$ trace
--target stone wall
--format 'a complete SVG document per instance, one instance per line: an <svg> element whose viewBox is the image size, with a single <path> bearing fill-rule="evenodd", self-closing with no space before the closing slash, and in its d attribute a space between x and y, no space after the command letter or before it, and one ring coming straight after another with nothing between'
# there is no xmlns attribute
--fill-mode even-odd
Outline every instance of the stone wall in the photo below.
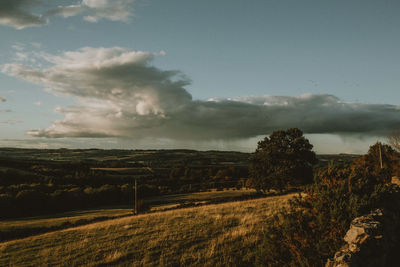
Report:
<svg viewBox="0 0 400 267"><path fill-rule="evenodd" d="M396 203L393 202L390 209L377 209L364 216L358 217L352 221L349 229L344 238L346 244L336 253L332 259L328 259L325 267L345 267L350 266L355 267L396 266L400 266L400 248L397 247L400 245L400 212L398 200L399 198L399 192L395 192Z"/></svg>

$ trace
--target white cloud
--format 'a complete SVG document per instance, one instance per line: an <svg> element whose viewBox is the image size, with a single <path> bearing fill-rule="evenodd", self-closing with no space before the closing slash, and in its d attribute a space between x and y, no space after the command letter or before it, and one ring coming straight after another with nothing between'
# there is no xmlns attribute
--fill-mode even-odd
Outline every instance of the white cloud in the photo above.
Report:
<svg viewBox="0 0 400 267"><path fill-rule="evenodd" d="M4 124L13 125L18 124L23 122L19 120L7 119L5 120L0 120L0 124Z"/></svg>
<svg viewBox="0 0 400 267"><path fill-rule="evenodd" d="M80 4L78 5L60 6L57 8L48 12L49 15L56 15L61 16L65 18L72 17L77 15L85 11L85 8Z"/></svg>
<svg viewBox="0 0 400 267"><path fill-rule="evenodd" d="M128 22L133 14L133 9L132 5L135 0L82 0L80 4L65 6L60 6L57 8L48 12L49 15L57 15L66 18L79 15L83 15L85 20L91 22L97 22L100 20L105 19L113 21L119 21Z"/></svg>
<svg viewBox="0 0 400 267"><path fill-rule="evenodd" d="M34 67L21 64L7 64L2 67L2 72L45 86L51 93L64 95L76 99L76 105L56 109L65 116L63 120L56 121L48 128L30 130L29 135L39 137L113 137L142 139L146 138L182 140L228 140L253 137L266 134L278 129L285 129L291 127L300 127L305 133L318 134L383 135L400 127L400 110L398 106L360 103L346 103L331 95L269 96L244 97L228 99L211 99L207 101L194 100L184 87L190 83L180 71L167 71L154 67L151 63L154 57L163 56L165 52L155 53L141 52L118 47L108 48L96 48L86 47L78 50L65 52L60 55L38 54L42 60L46 60L48 67Z"/></svg>
<svg viewBox="0 0 400 267"><path fill-rule="evenodd" d="M28 59L28 55L29 54L18 52L14 55L16 56L16 60L21 61L26 61Z"/></svg>
<svg viewBox="0 0 400 267"><path fill-rule="evenodd" d="M12 45L12 48L17 51L23 51L25 48L23 44L19 43L14 43L16 44Z"/></svg>
<svg viewBox="0 0 400 267"><path fill-rule="evenodd" d="M36 48L38 48L38 49L42 47L42 44L37 42L32 42L31 45Z"/></svg>
<svg viewBox="0 0 400 267"><path fill-rule="evenodd" d="M134 0L82 0L82 7L88 7L88 11L89 15L85 16L85 20L92 22L96 22L102 19L108 19L112 21L121 21L128 22L133 12L131 4Z"/></svg>

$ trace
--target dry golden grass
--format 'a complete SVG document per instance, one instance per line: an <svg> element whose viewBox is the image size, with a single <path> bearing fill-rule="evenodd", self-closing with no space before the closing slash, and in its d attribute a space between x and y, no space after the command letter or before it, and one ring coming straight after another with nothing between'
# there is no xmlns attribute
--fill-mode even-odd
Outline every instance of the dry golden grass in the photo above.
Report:
<svg viewBox="0 0 400 267"><path fill-rule="evenodd" d="M22 218L4 220L0 221L0 241L8 240L25 237L41 233L50 232L59 229L63 229L75 226L92 223L98 221L102 221L127 216L132 214L131 210L127 209L121 209L111 208L109 209L96 209L66 212L65 212L52 215Z"/></svg>
<svg viewBox="0 0 400 267"><path fill-rule="evenodd" d="M150 204L157 203L163 203L162 205L175 203L173 204L197 201L208 201L225 200L235 198L256 196L258 192L254 189L248 189L244 188L240 189L234 189L226 189L219 191L214 189L207 192L200 192L181 194L164 195L146 199L145 201Z"/></svg>
<svg viewBox="0 0 400 267"><path fill-rule="evenodd" d="M132 215L132 206L125 205L117 207L111 207L73 211L41 216L10 219L0 221L0 242L39 234L91 223L98 221L102 221L130 215ZM217 201L228 202L236 198L238 199L248 197L257 197L255 189L243 189L238 190L234 189L220 191L212 190L208 192L203 192L171 195L159 196L144 200L151 206L151 211L162 211L180 208L184 205L200 205L210 203Z"/></svg>
<svg viewBox="0 0 400 267"><path fill-rule="evenodd" d="M83 265L88 266L108 265L137 266L175 266L179 265L206 266L233 266L242 265L252 260L245 258L260 240L266 220L278 209L284 207L294 194L259 199L189 208L134 216L111 220L49 233L23 239L0 243L0 266L52 266L56 265L69 266Z"/></svg>
<svg viewBox="0 0 400 267"><path fill-rule="evenodd" d="M48 215L33 217L12 219L8 219L0 221L0 231L2 230L6 231L10 228L30 228L57 225L67 222L71 224L82 219L87 220L93 220L104 217L110 219L117 217L125 216L131 214L131 211L124 209L113 209L94 209L88 210L74 211L59 213L55 215Z"/></svg>

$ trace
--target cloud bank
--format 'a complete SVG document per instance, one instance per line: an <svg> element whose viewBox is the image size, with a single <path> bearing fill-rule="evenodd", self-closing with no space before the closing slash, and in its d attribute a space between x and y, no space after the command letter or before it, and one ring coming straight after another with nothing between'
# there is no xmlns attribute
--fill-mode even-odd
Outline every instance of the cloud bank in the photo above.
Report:
<svg viewBox="0 0 400 267"><path fill-rule="evenodd" d="M57 112L64 114L64 120L55 121L49 128L29 130L29 136L55 138L62 137L115 137L140 139L147 138L163 138L175 140L231 140L268 134L274 130L297 127L309 134L338 134L345 135L352 134L368 136L383 135L400 128L400 106L362 103L347 103L332 95L314 95L308 94L297 96L250 96L235 98L200 100L193 100L190 94L185 88L191 83L180 71L162 70L152 65L152 60L156 57L165 55L165 52L155 53L141 52L118 47L108 48L98 48L86 47L78 50L65 52L59 55L51 55L43 53L36 55L47 62L48 67L41 67L15 63L3 65L2 72L44 86L49 92L75 98L77 105L57 108Z"/></svg>
<svg viewBox="0 0 400 267"><path fill-rule="evenodd" d="M105 19L113 21L119 21L128 22L133 14L133 9L132 5L135 0L83 0L75 4L51 8L51 5L54 5L54 1L46 0L2 0L0 3L0 24L20 29L28 27L45 25L48 24L50 16L60 16L65 18L82 15L84 19L89 22L97 22L100 20Z"/></svg>

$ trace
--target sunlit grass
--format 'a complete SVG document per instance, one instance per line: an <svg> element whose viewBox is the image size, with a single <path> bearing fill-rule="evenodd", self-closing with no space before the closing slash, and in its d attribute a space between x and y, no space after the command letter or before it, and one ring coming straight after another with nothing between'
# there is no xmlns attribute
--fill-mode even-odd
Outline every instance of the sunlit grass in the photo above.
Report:
<svg viewBox="0 0 400 267"><path fill-rule="evenodd" d="M60 229L86 224L93 222L98 221L116 218L124 216L131 215L132 211L128 209L118 209L115 208L111 209L96 209L80 211L75 211L60 213L55 215L31 217L26 218L10 219L0 221L0 241L19 238Z"/></svg>
<svg viewBox="0 0 400 267"><path fill-rule="evenodd" d="M82 265L116 264L138 266L174 266L178 265L209 266L233 266L251 261L246 257L260 240L267 219L278 209L283 207L287 204L287 200L296 194L204 206L153 213L121 218L68 229L12 241L0 243L0 266L14 266L63 265L67 266Z"/></svg>
<svg viewBox="0 0 400 267"><path fill-rule="evenodd" d="M116 218L129 215L132 215L133 203L131 205L83 210L66 212L50 215L13 219L9 219L0 221L0 242L3 241L26 237L38 234L72 227L86 224L98 221ZM161 211L180 208L184 205L201 205L223 200L222 202L227 202L233 199L238 198L255 196L257 191L250 189L245 189L235 190L231 189L229 190L219 191L213 190L209 192L205 192L182 194L159 196L144 200L150 205L150 212Z"/></svg>

